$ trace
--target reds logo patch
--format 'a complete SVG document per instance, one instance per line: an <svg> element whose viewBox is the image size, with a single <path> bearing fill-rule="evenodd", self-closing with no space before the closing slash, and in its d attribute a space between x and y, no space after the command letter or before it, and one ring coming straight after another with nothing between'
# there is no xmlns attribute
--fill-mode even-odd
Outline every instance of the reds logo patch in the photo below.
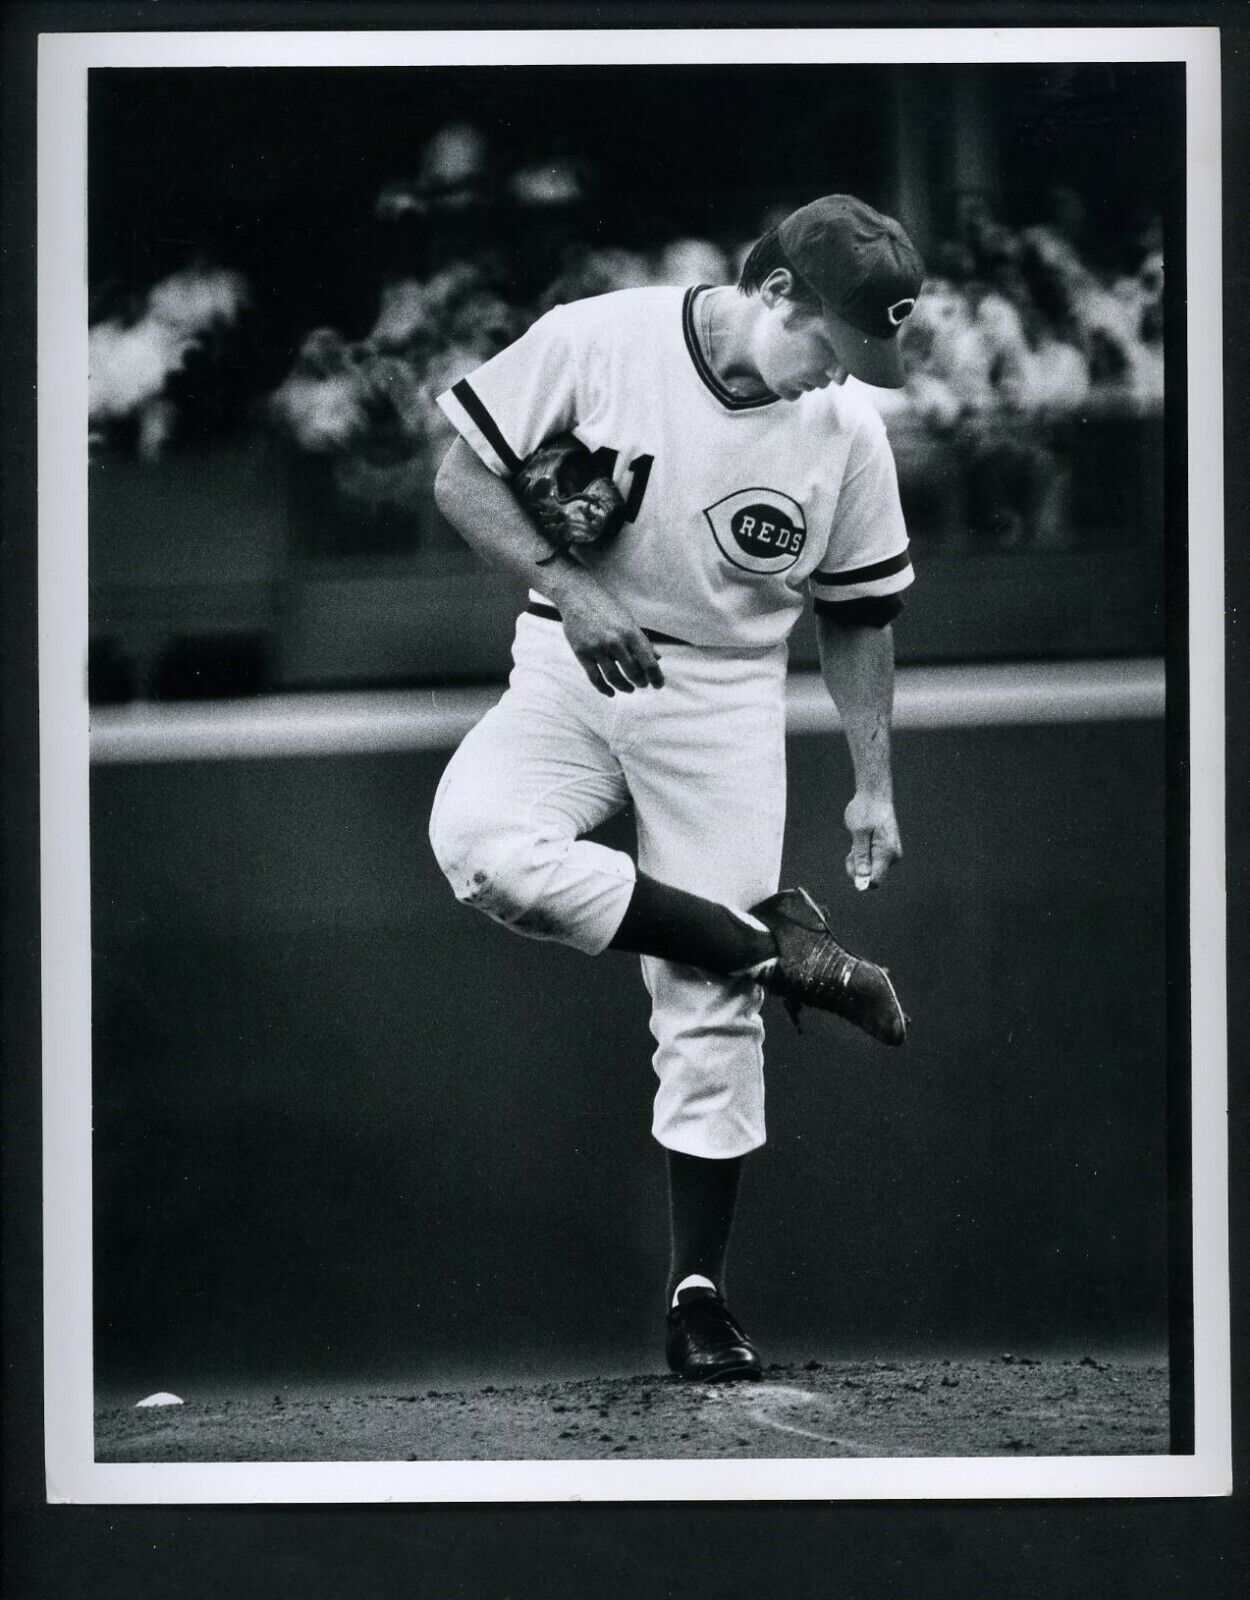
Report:
<svg viewBox="0 0 1250 1600"><path fill-rule="evenodd" d="M770 488L748 488L734 493L706 508L704 512L720 550L734 566L753 573L777 574L793 566L801 556L806 540L806 526L801 506L789 496Z"/></svg>

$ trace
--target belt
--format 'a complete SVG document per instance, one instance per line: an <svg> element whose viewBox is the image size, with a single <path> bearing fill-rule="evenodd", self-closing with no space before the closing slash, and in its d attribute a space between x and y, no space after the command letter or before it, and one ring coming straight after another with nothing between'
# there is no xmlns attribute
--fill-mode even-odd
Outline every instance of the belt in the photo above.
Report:
<svg viewBox="0 0 1250 1600"><path fill-rule="evenodd" d="M560 612L553 606L531 601L526 606L527 613L559 622L563 620ZM652 643L689 647L688 642L656 630L643 628L642 632Z"/></svg>

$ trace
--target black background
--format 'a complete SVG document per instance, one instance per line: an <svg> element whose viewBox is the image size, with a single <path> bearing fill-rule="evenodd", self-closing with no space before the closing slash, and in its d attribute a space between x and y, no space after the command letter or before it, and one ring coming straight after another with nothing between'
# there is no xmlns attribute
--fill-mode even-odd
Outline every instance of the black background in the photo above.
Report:
<svg viewBox="0 0 1250 1600"><path fill-rule="evenodd" d="M667 7L524 7L526 23L708 25L1028 24L1069 25L1218 24L1224 28L1226 485L1229 574L1229 773L1230 1001L1234 1242L1234 1428L1240 1495L1231 1501L650 1506L259 1508L46 1507L43 1503L41 1408L37 827L34 528L34 39L37 28L464 26L464 7L100 5L12 7L5 20L5 345L4 744L5 901L4 1454L6 1532L4 1593L30 1600L81 1593L98 1600L237 1595L545 1596L589 1591L635 1595L825 1594L910 1596L952 1589L970 1595L1066 1597L1109 1593L1217 1597L1242 1593L1249 1559L1244 1472L1246 1231L1242 1223L1247 1150L1245 1095L1237 1048L1245 1019L1246 759L1237 735L1246 683L1239 619L1246 578L1243 537L1248 499L1244 441L1247 377L1238 303L1246 281L1247 32L1241 7L1221 5L977 6ZM522 7L473 9L473 26L517 26Z"/></svg>

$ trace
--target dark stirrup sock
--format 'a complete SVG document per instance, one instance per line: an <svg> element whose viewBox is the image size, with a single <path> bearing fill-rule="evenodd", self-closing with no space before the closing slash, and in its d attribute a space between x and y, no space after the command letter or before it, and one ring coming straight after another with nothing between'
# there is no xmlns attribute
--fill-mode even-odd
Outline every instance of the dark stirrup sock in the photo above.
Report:
<svg viewBox="0 0 1250 1600"><path fill-rule="evenodd" d="M693 1274L705 1276L723 1293L725 1259L733 1222L743 1158L702 1158L668 1150L668 1166L671 1240L670 1274L667 1288L668 1304L681 1280Z"/></svg>
<svg viewBox="0 0 1250 1600"><path fill-rule="evenodd" d="M667 885L640 873L623 920L609 948L658 957L726 976L741 973L778 954L772 934L753 925L727 906Z"/></svg>

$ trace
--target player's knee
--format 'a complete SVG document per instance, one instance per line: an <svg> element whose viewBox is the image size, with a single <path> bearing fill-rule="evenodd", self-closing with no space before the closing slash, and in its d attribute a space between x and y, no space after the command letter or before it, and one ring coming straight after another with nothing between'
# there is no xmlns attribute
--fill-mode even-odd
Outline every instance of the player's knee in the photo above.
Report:
<svg viewBox="0 0 1250 1600"><path fill-rule="evenodd" d="M528 909L533 897L532 881L537 869L538 841L511 826L492 824L465 815L449 818L435 816L431 826L431 842L435 855L459 902L509 922Z"/></svg>
<svg viewBox="0 0 1250 1600"><path fill-rule="evenodd" d="M473 803L475 790L473 784L462 780L461 771L462 763L457 755L444 773L436 795L429 822L429 840L435 859L459 899L465 899L473 880L485 872L484 858L498 829L494 821Z"/></svg>
<svg viewBox="0 0 1250 1600"><path fill-rule="evenodd" d="M492 875L492 859L497 834L484 823L448 806L436 806L430 825L430 843L437 862L459 900L471 901L475 891L485 889Z"/></svg>

